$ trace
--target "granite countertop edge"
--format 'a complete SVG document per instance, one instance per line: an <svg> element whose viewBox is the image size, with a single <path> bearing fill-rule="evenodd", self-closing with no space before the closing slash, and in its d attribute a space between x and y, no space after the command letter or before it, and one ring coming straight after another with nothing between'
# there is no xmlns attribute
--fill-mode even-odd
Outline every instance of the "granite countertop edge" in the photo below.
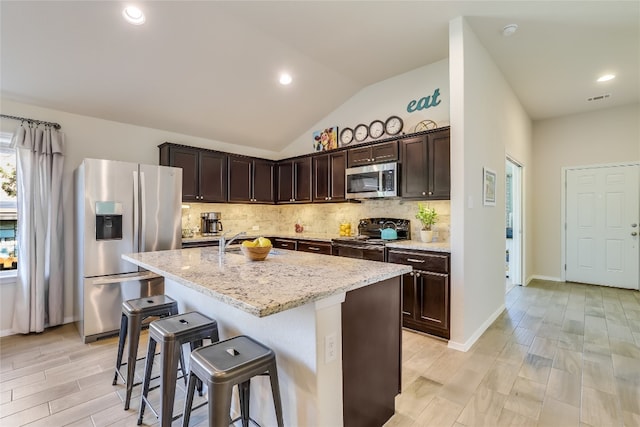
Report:
<svg viewBox="0 0 640 427"><path fill-rule="evenodd" d="M188 273L180 274L182 270L176 266L164 268L160 265L171 265L172 261L165 263L159 261L165 257L175 257L179 252L189 251L207 251L206 255L213 261L212 255L218 258L218 249L209 247L131 254L123 254L122 258L164 277L257 317L264 317L301 306L385 280L410 272L412 267L403 265L357 260L345 258L283 250L279 250L277 257L287 256L293 259L300 258L300 265L288 265L288 269L295 268L301 275L308 266L308 262L316 257L331 257L327 260L341 260L336 263L357 268L359 277L353 279L353 274L340 275L341 280L330 280L330 284L326 282L300 281L300 290L292 295L292 288L277 285L270 289L268 301L258 301L261 297L265 299L259 284L259 280L246 280L253 269L247 271L245 266L238 272L244 277L243 288L238 290L237 286L229 288L229 278L221 274L221 286L206 284L207 278L215 277L217 267L212 264L208 270L207 265L195 267L199 270L189 272L195 277L188 277ZM274 278L278 276L278 263L274 262L271 266L269 262L255 262L247 264L257 267L254 274L258 277L270 270ZM245 256L237 254L224 254L229 258L231 269L245 264ZM154 262L148 262L143 258L158 257ZM368 263L360 269L358 263ZM285 268L284 275L290 274ZM204 256L197 252L198 257ZM322 278L323 274L315 275ZM201 277L207 277L199 282ZM254 293L257 297L252 299Z"/></svg>

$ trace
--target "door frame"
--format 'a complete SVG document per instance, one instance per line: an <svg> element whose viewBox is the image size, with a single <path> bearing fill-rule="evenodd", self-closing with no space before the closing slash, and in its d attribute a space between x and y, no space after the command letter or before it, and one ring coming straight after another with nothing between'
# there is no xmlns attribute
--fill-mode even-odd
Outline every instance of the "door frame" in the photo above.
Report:
<svg viewBox="0 0 640 427"><path fill-rule="evenodd" d="M640 166L640 162L620 162L616 163L596 164L577 166L567 166L561 168L561 211L560 224L562 232L561 233L561 263L560 268L562 281L566 283L566 279L567 239L567 229L566 208L567 186L567 172L571 170L590 169L629 166Z"/></svg>
<svg viewBox="0 0 640 427"><path fill-rule="evenodd" d="M525 212L524 208L525 204L524 185L525 177L525 173L524 165L508 153L504 159L516 166L519 170L519 176L517 180L514 176L512 183L513 211L513 243L516 250L516 258L518 266L516 270L518 278L518 285L525 286L527 285L524 280L524 269L525 251L526 245L524 244L525 238ZM512 283L517 283L512 278ZM509 255L511 260L511 252Z"/></svg>

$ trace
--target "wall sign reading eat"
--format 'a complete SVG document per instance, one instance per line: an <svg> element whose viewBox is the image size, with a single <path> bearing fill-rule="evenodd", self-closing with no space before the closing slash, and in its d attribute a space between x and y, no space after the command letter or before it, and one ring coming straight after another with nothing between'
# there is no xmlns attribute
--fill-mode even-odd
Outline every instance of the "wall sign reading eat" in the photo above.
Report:
<svg viewBox="0 0 640 427"><path fill-rule="evenodd" d="M410 101L407 107L407 112L411 113L417 111L425 109L439 105L441 101L437 98L441 95L440 94L439 88L436 88L432 95L423 97L418 100L414 100Z"/></svg>

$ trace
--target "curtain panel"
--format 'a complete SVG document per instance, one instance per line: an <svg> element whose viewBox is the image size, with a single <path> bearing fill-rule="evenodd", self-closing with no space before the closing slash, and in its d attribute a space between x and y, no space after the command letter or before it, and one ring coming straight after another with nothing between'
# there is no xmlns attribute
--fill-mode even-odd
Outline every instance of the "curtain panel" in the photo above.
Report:
<svg viewBox="0 0 640 427"><path fill-rule="evenodd" d="M62 183L64 160L63 152L64 144L64 134L48 126L41 127L32 125L26 126L20 125L14 136L16 151L18 230L17 229L18 254L17 285L12 329L17 333L42 332L45 327L62 324L64 315L64 257L63 206Z"/></svg>

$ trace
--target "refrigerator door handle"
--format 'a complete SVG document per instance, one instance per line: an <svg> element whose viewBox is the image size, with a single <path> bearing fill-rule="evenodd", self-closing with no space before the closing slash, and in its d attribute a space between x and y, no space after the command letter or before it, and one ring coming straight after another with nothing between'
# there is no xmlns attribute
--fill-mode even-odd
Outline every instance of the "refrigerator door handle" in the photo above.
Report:
<svg viewBox="0 0 640 427"><path fill-rule="evenodd" d="M139 252L139 238L138 240L139 232L139 223L140 219L139 214L139 194L138 175L138 171L134 171L133 174L133 237L133 249L135 252Z"/></svg>
<svg viewBox="0 0 640 427"><path fill-rule="evenodd" d="M145 174L143 171L140 171L140 218L141 216L140 225L140 252L144 252L147 250L146 245L146 197Z"/></svg>
<svg viewBox="0 0 640 427"><path fill-rule="evenodd" d="M157 274L150 271L142 271L138 273L123 274L106 276L91 278L87 278L92 285L107 285L117 283L124 283L132 281L140 281L156 279L162 277Z"/></svg>

